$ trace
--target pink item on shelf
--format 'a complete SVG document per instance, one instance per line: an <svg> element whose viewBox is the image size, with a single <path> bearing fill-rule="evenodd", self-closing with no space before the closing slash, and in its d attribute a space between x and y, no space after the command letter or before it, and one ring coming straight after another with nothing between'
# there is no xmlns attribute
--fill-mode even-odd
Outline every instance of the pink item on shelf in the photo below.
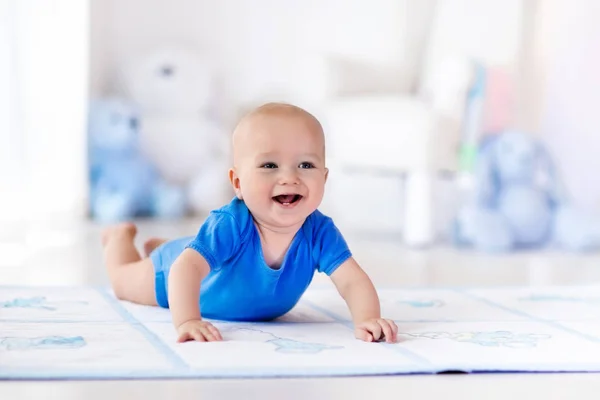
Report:
<svg viewBox="0 0 600 400"><path fill-rule="evenodd" d="M515 85L512 76L504 69L497 67L488 67L486 70L486 82L484 94L484 113L482 121L482 134L493 134L511 128L513 122Z"/></svg>

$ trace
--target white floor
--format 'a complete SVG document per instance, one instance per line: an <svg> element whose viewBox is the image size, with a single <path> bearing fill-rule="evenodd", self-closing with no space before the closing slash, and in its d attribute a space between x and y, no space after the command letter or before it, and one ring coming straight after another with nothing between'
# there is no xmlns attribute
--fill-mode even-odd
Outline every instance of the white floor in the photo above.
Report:
<svg viewBox="0 0 600 400"><path fill-rule="evenodd" d="M241 398L246 399L263 398L291 399L312 397L333 399L399 397L432 399L440 397L470 399L542 398L546 399L583 398L597 398L600 391L600 374L483 374L477 375L409 376L373 378L332 378L284 380L228 380L77 382L0 382L0 399L40 398L49 399L93 399L142 398L149 400L173 396L180 399L203 397L225 399ZM356 257L378 286L472 286L495 285L549 285L600 282L600 255L573 255L550 252L517 254L500 256L458 252L450 247L438 247L426 250L410 250L403 247L396 235L345 233ZM107 278L102 265L99 238L101 228L94 224L78 222L30 223L24 226L0 225L0 285L54 285L107 284ZM150 221L139 222L140 242L150 236L170 237L195 234L201 220L187 220L179 223ZM325 282L327 277L317 276L314 282Z"/></svg>

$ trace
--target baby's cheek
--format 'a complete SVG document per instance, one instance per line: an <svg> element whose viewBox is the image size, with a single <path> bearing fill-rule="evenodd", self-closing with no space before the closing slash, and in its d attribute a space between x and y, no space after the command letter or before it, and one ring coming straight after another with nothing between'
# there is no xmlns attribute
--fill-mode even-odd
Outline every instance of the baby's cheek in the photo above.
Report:
<svg viewBox="0 0 600 400"><path fill-rule="evenodd" d="M267 200L270 200L270 190L268 186L261 182L251 181L246 183L245 187L243 189L243 194L246 200L252 203L263 203Z"/></svg>
<svg viewBox="0 0 600 400"><path fill-rule="evenodd" d="M316 179L312 182L311 183L311 191L312 191L316 194L322 194L324 191L324 187L325 183L324 179Z"/></svg>

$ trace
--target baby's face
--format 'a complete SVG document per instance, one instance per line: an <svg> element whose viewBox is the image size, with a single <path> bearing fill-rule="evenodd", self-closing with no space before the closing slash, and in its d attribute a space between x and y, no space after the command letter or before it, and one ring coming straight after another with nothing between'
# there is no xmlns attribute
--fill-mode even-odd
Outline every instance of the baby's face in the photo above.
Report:
<svg viewBox="0 0 600 400"><path fill-rule="evenodd" d="M258 223L276 229L283 229L297 227L303 223L306 217L316 210L322 201L327 173L325 165L324 140L320 125L303 115L292 114L290 115L259 115L254 117L237 133L234 142L234 168L230 173L232 184L238 197L243 199Z"/></svg>

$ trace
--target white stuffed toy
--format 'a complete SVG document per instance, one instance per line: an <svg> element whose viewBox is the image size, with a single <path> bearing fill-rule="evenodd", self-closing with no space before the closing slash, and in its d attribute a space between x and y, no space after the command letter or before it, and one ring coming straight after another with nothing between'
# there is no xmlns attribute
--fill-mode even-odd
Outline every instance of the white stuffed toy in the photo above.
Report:
<svg viewBox="0 0 600 400"><path fill-rule="evenodd" d="M141 112L141 135L142 149L153 161L162 174L169 182L186 185L188 194L188 203L192 211L202 213L210 210L227 200L228 194L227 170L223 165L227 157L228 142L225 132L211 117L210 112L211 104L214 100L214 75L206 61L193 51L182 47L170 47L159 49L128 65L124 70L122 76L122 83L128 97L140 106Z"/></svg>

